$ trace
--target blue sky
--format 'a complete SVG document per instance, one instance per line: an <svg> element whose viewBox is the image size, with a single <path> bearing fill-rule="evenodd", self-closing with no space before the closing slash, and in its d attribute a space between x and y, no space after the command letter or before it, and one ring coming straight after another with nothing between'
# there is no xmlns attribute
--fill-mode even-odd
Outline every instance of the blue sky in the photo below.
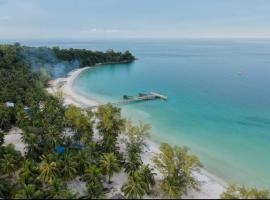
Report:
<svg viewBox="0 0 270 200"><path fill-rule="evenodd" d="M225 38L238 37L251 38L249 37L263 38L270 37L270 0L0 0L0 39L12 39L16 38L23 39L80 39L103 38L207 38L218 37Z"/></svg>

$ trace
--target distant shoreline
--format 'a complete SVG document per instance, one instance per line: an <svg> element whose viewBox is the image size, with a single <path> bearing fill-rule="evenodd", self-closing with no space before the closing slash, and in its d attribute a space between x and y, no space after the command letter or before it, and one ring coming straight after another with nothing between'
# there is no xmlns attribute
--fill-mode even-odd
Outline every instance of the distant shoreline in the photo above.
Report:
<svg viewBox="0 0 270 200"><path fill-rule="evenodd" d="M72 104L81 107L88 107L95 106L99 105L99 102L83 96L78 93L72 89L72 86L77 77L84 71L101 65L106 65L103 63L99 63L99 64L92 66L77 69L72 71L68 73L67 77L63 78L58 78L50 82L50 87L46 89L50 94L55 94L58 92L62 92L64 100L64 105L68 105ZM219 198L221 193L224 191L227 184L224 180L214 175L202 168L199 173L195 172L193 173L197 180L201 182L201 191L191 191L185 196L182 198L194 198L192 199L201 198ZM142 157L144 163L148 164L153 165L151 158L154 154L159 153L158 145L151 140L147 140L146 142L148 146L148 150L143 153ZM114 63L107 63L110 64L114 64ZM120 63L115 63L116 64Z"/></svg>

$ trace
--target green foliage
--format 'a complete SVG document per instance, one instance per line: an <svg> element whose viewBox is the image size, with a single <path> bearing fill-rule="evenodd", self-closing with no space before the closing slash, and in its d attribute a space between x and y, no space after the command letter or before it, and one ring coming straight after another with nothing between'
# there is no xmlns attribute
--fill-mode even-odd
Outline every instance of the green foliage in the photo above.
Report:
<svg viewBox="0 0 270 200"><path fill-rule="evenodd" d="M19 182L26 184L31 184L35 183L37 178L39 174L38 168L36 163L32 160L31 160L28 159L23 161L22 167L19 172Z"/></svg>
<svg viewBox="0 0 270 200"><path fill-rule="evenodd" d="M133 144L135 145L133 146L137 146L138 150L138 153L141 153L142 151L144 146L146 146L145 142L145 138L146 139L150 137L150 129L151 129L149 124L144 124L141 120L137 126L131 125L133 124L129 121L127 121L126 124L126 133L128 137L128 143Z"/></svg>
<svg viewBox="0 0 270 200"><path fill-rule="evenodd" d="M11 117L8 107L7 109L4 105L0 105L0 129L7 130L8 130L9 127L10 129L11 123Z"/></svg>
<svg viewBox="0 0 270 200"><path fill-rule="evenodd" d="M135 172L129 176L128 181L128 183L124 185L121 189L125 196L126 197L129 199L142 199L143 197L146 193L148 189L148 185L147 184L143 179L141 175L137 170L136 172Z"/></svg>
<svg viewBox="0 0 270 200"><path fill-rule="evenodd" d="M76 199L79 197L77 197L78 195L72 192L67 189L67 185L64 183L59 179L54 179L49 185L47 193L46 191L47 197L47 198L52 199Z"/></svg>
<svg viewBox="0 0 270 200"><path fill-rule="evenodd" d="M91 152L90 155L87 151L83 150L80 150L77 154L75 158L74 159L77 164L77 173L78 171L81 175L87 167L90 166L91 162Z"/></svg>
<svg viewBox="0 0 270 200"><path fill-rule="evenodd" d="M21 188L18 190L16 192L13 197L13 198L20 199L35 199L42 198L42 191L41 191L38 189L37 188L34 184L23 184Z"/></svg>
<svg viewBox="0 0 270 200"><path fill-rule="evenodd" d="M31 130L27 128L27 129L24 130L22 134L22 140L26 145L27 143L26 149L26 153L27 157L32 159L35 160L39 160L40 153L41 155L42 153L42 149L41 140L40 136L36 133L33 132L33 130Z"/></svg>
<svg viewBox="0 0 270 200"><path fill-rule="evenodd" d="M131 62L135 59L130 52L120 53L112 51L102 52L95 52L87 50L38 47L25 47L17 43L13 45L0 45L0 152L0 198L62 198L67 199L78 198L78 195L68 191L66 182L80 175L86 180L87 198L99 198L103 196L103 174L108 176L109 182L114 172L118 172L120 168L118 160L120 156L117 151L116 143L118 135L123 127L123 121L121 117L120 109L109 105L100 108L96 115L99 120L98 126L102 139L100 143L92 140L93 130L93 112L71 106L65 109L61 98L50 96L44 89L57 67L63 67L69 70L79 67L94 65L100 63L122 63ZM4 140L3 131L7 131L13 124L23 129L22 140L26 145L26 154L21 166L22 156L11 146L2 147ZM56 145L65 147L65 152L58 155L54 153ZM72 129L73 137L66 136L64 131ZM15 104L15 108L4 106L7 101ZM79 143L81 147L74 146ZM102 159L99 154L103 154Z"/></svg>
<svg viewBox="0 0 270 200"><path fill-rule="evenodd" d="M247 188L244 186L238 187L240 186L233 185L229 185L226 191L221 194L221 199L269 199L270 197L270 195L269 190L259 190L256 188Z"/></svg>
<svg viewBox="0 0 270 200"><path fill-rule="evenodd" d="M50 183L56 179L59 173L59 171L57 167L57 165L55 161L52 160L54 160L52 155L48 155L46 156L42 156L41 158L41 162L39 166L39 169L40 173L39 178L42 182L46 183Z"/></svg>
<svg viewBox="0 0 270 200"><path fill-rule="evenodd" d="M113 154L115 153L108 153L104 154L100 162L100 166L103 172L107 175L108 175L108 181L110 184L110 180L114 172L119 172L120 170L120 166L118 161L115 155Z"/></svg>
<svg viewBox="0 0 270 200"><path fill-rule="evenodd" d="M61 157L58 163L62 177L66 180L70 180L75 177L76 173L77 173L77 169L78 163L76 161L74 154L73 154L70 152L65 152Z"/></svg>
<svg viewBox="0 0 270 200"><path fill-rule="evenodd" d="M91 66L100 63L122 63L120 62L127 63L131 62L135 59L133 55L128 51L127 51L123 53L111 51L108 51L104 53L102 52L95 52L83 49L60 49L56 46L53 50L55 54L58 59L71 62L76 60L80 61L80 65L81 67L86 66Z"/></svg>
<svg viewBox="0 0 270 200"><path fill-rule="evenodd" d="M2 176L0 178L0 198L11 198L11 194L13 187L13 186L10 180L9 179Z"/></svg>
<svg viewBox="0 0 270 200"><path fill-rule="evenodd" d="M94 198L99 198L102 196L103 192L102 193L103 188L102 181L102 175L100 169L95 166L91 166L87 168L86 168L84 172L84 181L85 179L87 183L86 188L87 186L87 195L86 197L91 199Z"/></svg>
<svg viewBox="0 0 270 200"><path fill-rule="evenodd" d="M93 131L92 130L93 122L91 121L92 115L92 113L90 112L83 111L83 110L77 107L73 106L69 106L66 110L65 113L65 117L66 125L73 129L75 132L75 139L83 142L83 144L87 144L87 143L91 142L92 138Z"/></svg>
<svg viewBox="0 0 270 200"><path fill-rule="evenodd" d="M21 157L20 153L15 150L13 145L9 145L5 147L1 147L0 161L0 174L8 174L9 176L13 176L16 171L20 167L21 163Z"/></svg>
<svg viewBox="0 0 270 200"><path fill-rule="evenodd" d="M155 156L153 160L157 168L162 174L164 178L161 182L161 188L166 196L167 194L171 198L176 198L180 197L187 192L187 189L191 188L198 189L198 184L192 175L192 170L198 170L200 164L196 156L188 154L188 148L172 147L168 144L164 143L160 145L160 149L161 153Z"/></svg>
<svg viewBox="0 0 270 200"><path fill-rule="evenodd" d="M4 143L4 139L5 133L4 132L0 130L0 149L1 147Z"/></svg>
<svg viewBox="0 0 270 200"><path fill-rule="evenodd" d="M152 186L153 187L155 184L155 180L154 176L157 174L153 172L154 170L152 167L151 169L149 165L144 165L139 169L139 173L142 179L147 186L147 190L145 191L149 192Z"/></svg>
<svg viewBox="0 0 270 200"><path fill-rule="evenodd" d="M138 170L142 164L142 162L140 154L136 152L132 151L128 151L128 153L127 160L126 160L124 165L125 171L126 173L131 174Z"/></svg>
<svg viewBox="0 0 270 200"><path fill-rule="evenodd" d="M86 198L90 199L94 199L101 198L103 195L103 188L101 183L99 182L89 182L86 184L87 192Z"/></svg>
<svg viewBox="0 0 270 200"><path fill-rule="evenodd" d="M21 46L11 45L0 45L0 102L5 102L10 101L16 103L22 103L25 105L30 105L44 98L44 90L43 92L39 79L38 81L38 76L32 73L29 64L26 63L24 58L22 54L23 54L23 49Z"/></svg>
<svg viewBox="0 0 270 200"><path fill-rule="evenodd" d="M121 109L116 107L114 107L110 104L106 104L108 105L101 106L99 107L97 112L96 114L99 121L97 125L97 128L102 136L102 142L101 146L103 147L104 152L115 152L115 154L117 150L116 146L117 138L121 130L124 125L124 121L121 117Z"/></svg>

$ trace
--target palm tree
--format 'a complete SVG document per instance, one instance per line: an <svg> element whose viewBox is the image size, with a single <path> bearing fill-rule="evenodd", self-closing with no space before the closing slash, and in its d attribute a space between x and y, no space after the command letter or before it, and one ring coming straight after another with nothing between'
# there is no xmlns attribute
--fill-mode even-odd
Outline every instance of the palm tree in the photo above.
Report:
<svg viewBox="0 0 270 200"><path fill-rule="evenodd" d="M22 136L22 140L26 145L25 149L27 152L27 156L35 160L37 160L39 157L41 151L40 150L40 141L37 134L33 133L28 130L24 130Z"/></svg>
<svg viewBox="0 0 270 200"><path fill-rule="evenodd" d="M21 189L20 189L15 193L14 198L19 199L33 199L40 198L42 196L42 192L36 188L37 187L33 184L29 184L29 185L24 184Z"/></svg>
<svg viewBox="0 0 270 200"><path fill-rule="evenodd" d="M142 162L140 154L132 151L130 152L128 152L128 156L127 160L124 165L125 171L126 173L131 174L139 169L142 164Z"/></svg>
<svg viewBox="0 0 270 200"><path fill-rule="evenodd" d="M161 153L155 156L153 160L157 168L162 174L164 178L161 182L161 188L164 192L164 194L168 195L173 198L179 197L187 191L187 189L198 189L198 183L192 175L192 171L197 170L199 166L201 166L199 161L196 156L189 154L188 149L189 148L173 147L168 144L164 143L160 145L160 149Z"/></svg>
<svg viewBox="0 0 270 200"><path fill-rule="evenodd" d="M145 194L146 193L148 188L147 184L146 184L138 171L135 172L129 176L128 181L128 183L124 185L121 189L125 196L129 199L142 199Z"/></svg>
<svg viewBox="0 0 270 200"><path fill-rule="evenodd" d="M116 151L116 140L119 134L124 123L124 121L121 117L121 111L118 107L114 107L110 104L106 104L108 105L100 106L98 109L97 114L96 112L97 117L99 120L97 125L97 129L98 129L103 138L102 141L102 145L106 153L107 152L111 152L110 150Z"/></svg>
<svg viewBox="0 0 270 200"><path fill-rule="evenodd" d="M34 161L28 159L23 162L23 165L21 169L19 174L21 182L27 184L33 183L33 182L35 179L37 175L38 174L36 165L35 165Z"/></svg>
<svg viewBox="0 0 270 200"><path fill-rule="evenodd" d="M57 128L59 127L49 126L46 128L47 130L45 138L46 136L46 144L50 150L51 149L52 149L58 145L61 144L62 138L63 140L62 134Z"/></svg>
<svg viewBox="0 0 270 200"><path fill-rule="evenodd" d="M64 179L69 180L73 178L76 174L77 173L77 169L78 163L75 161L74 156L74 155L68 152L63 155L63 158L59 161L61 168L61 174L63 175Z"/></svg>
<svg viewBox="0 0 270 200"><path fill-rule="evenodd" d="M7 153L9 154L4 154L2 159L0 159L0 165L1 169L0 170L2 174L9 174L7 175L12 176L18 168L19 166L18 167L18 162L16 156L13 155L13 154Z"/></svg>
<svg viewBox="0 0 270 200"><path fill-rule="evenodd" d="M4 106L0 105L0 129L6 130L10 125L10 115L8 111Z"/></svg>
<svg viewBox="0 0 270 200"><path fill-rule="evenodd" d="M161 181L160 186L166 196L170 197L171 198L176 198L181 196L183 192L183 189L178 185L176 179L178 178L176 177L169 176L167 177Z"/></svg>
<svg viewBox="0 0 270 200"><path fill-rule="evenodd" d="M4 135L5 135L3 131L0 130L0 148L4 142Z"/></svg>
<svg viewBox="0 0 270 200"><path fill-rule="evenodd" d="M91 199L94 198L100 198L102 195L102 191L103 187L102 182L102 176L100 170L100 169L95 166L91 166L87 168L86 167L84 174L84 179L85 179L87 183L86 188L87 186L87 195L86 197Z"/></svg>
<svg viewBox="0 0 270 200"><path fill-rule="evenodd" d="M104 173L108 175L108 182L110 185L111 181L110 181L112 176L114 172L119 172L120 170L119 162L118 161L114 153L106 153L108 154L104 154L102 160L100 161L100 165L101 169L105 172Z"/></svg>
<svg viewBox="0 0 270 200"><path fill-rule="evenodd" d="M102 183L94 181L90 182L89 182L86 184L87 192L86 198L91 199L97 199L102 197L103 195L103 190Z"/></svg>
<svg viewBox="0 0 270 200"><path fill-rule="evenodd" d="M117 138L115 136L111 135L106 135L108 136L103 137L101 145L102 147L103 152L108 152L106 153L112 152L116 152L116 146Z"/></svg>
<svg viewBox="0 0 270 200"><path fill-rule="evenodd" d="M58 171L56 162L52 161L51 160L48 155L47 157L43 156L42 156L41 159L42 161L39 167L40 175L39 177L43 182L48 183L52 182L57 176L58 175Z"/></svg>
<svg viewBox="0 0 270 200"><path fill-rule="evenodd" d="M102 177L100 169L95 166L91 166L87 168L86 168L84 172L84 179L88 182L95 180L101 181Z"/></svg>
<svg viewBox="0 0 270 200"><path fill-rule="evenodd" d="M10 194L12 189L12 182L11 184L10 179L2 177L0 177L0 198L8 199L10 198Z"/></svg>
<svg viewBox="0 0 270 200"><path fill-rule="evenodd" d="M24 108L22 104L20 104L19 106L18 104L16 115L16 124L20 127L24 127L26 124L26 117L27 119L26 112L25 113Z"/></svg>
<svg viewBox="0 0 270 200"><path fill-rule="evenodd" d="M131 125L133 124L129 121L127 121L126 126L126 133L128 137L128 140L126 141L129 149L135 151L139 153L142 153L143 149L146 145L145 140L146 138L150 137L150 125L142 123L141 120L137 126Z"/></svg>
<svg viewBox="0 0 270 200"><path fill-rule="evenodd" d="M76 159L78 171L81 173L83 173L86 168L91 164L89 160L89 156L86 151L82 150L81 149L78 153L77 155L76 153Z"/></svg>
<svg viewBox="0 0 270 200"><path fill-rule="evenodd" d="M147 192L149 192L150 188L154 186L155 184L155 180L154 175L155 177L156 173L153 173L153 171L154 169L149 167L149 165L143 165L140 169L139 171L140 175L145 183L147 184L148 188Z"/></svg>
<svg viewBox="0 0 270 200"><path fill-rule="evenodd" d="M51 199L73 199L77 198L77 194L67 190L67 187L65 183L64 183L59 179L55 179L54 182L53 180L49 186L48 191L49 195L47 196Z"/></svg>
<svg viewBox="0 0 270 200"><path fill-rule="evenodd" d="M261 190L254 187L255 188L248 188L244 186L239 186L232 184L227 187L226 191L223 192L220 197L222 198L220 199L269 199L270 197L270 191L268 190L261 189L263 190Z"/></svg>

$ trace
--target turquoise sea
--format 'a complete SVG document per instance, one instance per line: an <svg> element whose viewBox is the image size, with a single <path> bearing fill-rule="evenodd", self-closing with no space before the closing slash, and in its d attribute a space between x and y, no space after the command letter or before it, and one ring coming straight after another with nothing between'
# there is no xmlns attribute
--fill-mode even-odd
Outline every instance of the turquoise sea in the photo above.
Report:
<svg viewBox="0 0 270 200"><path fill-rule="evenodd" d="M98 50L105 50L112 48L119 51L130 50L138 59L133 64L108 65L84 71L75 81L73 87L78 93L101 102L109 102L121 100L123 95L136 95L140 92L149 92L154 91L168 96L168 101L152 101L123 106L124 113L133 119L140 120L150 123L152 127L152 139L158 142L168 142L173 144L189 146L192 152L198 156L207 170L229 182L266 187L270 188L270 56L270 40L242 40L238 39L212 40L134 40L109 40L99 41L51 43L63 47L84 48Z"/></svg>

